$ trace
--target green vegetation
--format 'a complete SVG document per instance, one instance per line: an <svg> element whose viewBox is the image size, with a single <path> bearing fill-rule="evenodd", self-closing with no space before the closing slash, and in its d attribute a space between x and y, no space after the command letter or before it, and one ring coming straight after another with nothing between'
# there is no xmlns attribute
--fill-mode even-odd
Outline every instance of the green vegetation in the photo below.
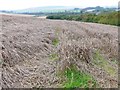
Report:
<svg viewBox="0 0 120 90"><path fill-rule="evenodd" d="M0 59L0 65L3 63L1 57Z"/></svg>
<svg viewBox="0 0 120 90"><path fill-rule="evenodd" d="M120 22L118 20L119 15L120 17L120 12L113 12L111 13L101 14L99 15L95 18L96 22L100 23L113 25L120 26Z"/></svg>
<svg viewBox="0 0 120 90"><path fill-rule="evenodd" d="M90 22L97 23L106 24L120 26L120 20L119 22L118 17L120 17L120 12L114 11L115 12L110 12L98 14L98 15L90 13L78 14L74 15L73 13L73 15L59 14L48 16L47 19L53 19L68 20L72 20L86 22Z"/></svg>
<svg viewBox="0 0 120 90"><path fill-rule="evenodd" d="M58 37L59 37L59 36L61 29L60 27L56 27L55 32L55 36Z"/></svg>
<svg viewBox="0 0 120 90"><path fill-rule="evenodd" d="M54 60L52 61L57 60L59 59L59 58L57 53L52 53L54 54L50 54L50 56L49 56L51 60Z"/></svg>
<svg viewBox="0 0 120 90"><path fill-rule="evenodd" d="M84 72L80 71L76 68L77 67L73 65L71 66L63 71L64 72L61 72L60 76L64 82L63 82L61 87L68 88L94 88L99 87L97 83L94 78L90 75ZM96 51L93 56L93 63L97 66L101 68L106 71L109 75L114 76L115 76L117 71L115 69L100 53L99 51Z"/></svg>
<svg viewBox="0 0 120 90"><path fill-rule="evenodd" d="M111 62L114 64L118 64L118 63L117 59L113 58L112 57Z"/></svg>
<svg viewBox="0 0 120 90"><path fill-rule="evenodd" d="M63 83L63 87L66 88L91 88L89 87L93 88L91 87L96 87L96 85L97 85L95 80L89 75L84 73L77 70L77 68L73 67L69 68L71 69L67 69L63 72L62 76L63 75L64 78L65 76L65 81Z"/></svg>
<svg viewBox="0 0 120 90"><path fill-rule="evenodd" d="M93 63L103 69L110 74L110 75L115 76L116 71L115 68L114 69L112 65L110 65L110 64L107 60L106 61L104 57L103 59L103 56L98 52L100 51L96 51L94 55L93 56Z"/></svg>
<svg viewBox="0 0 120 90"><path fill-rule="evenodd" d="M59 44L59 39L55 38L52 42L53 45L56 46Z"/></svg>

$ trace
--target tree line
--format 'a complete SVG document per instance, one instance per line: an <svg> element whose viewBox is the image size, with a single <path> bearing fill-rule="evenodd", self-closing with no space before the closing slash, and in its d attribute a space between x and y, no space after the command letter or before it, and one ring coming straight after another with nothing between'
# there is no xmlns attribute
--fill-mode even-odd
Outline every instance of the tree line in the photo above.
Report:
<svg viewBox="0 0 120 90"><path fill-rule="evenodd" d="M120 21L118 17L120 17L120 12L115 11L113 12L102 13L97 15L98 14L88 13L81 14L73 15L75 14L71 15L63 14L59 14L47 16L47 19L52 19L67 20L72 20L76 21L89 22L97 23L106 24L120 26Z"/></svg>

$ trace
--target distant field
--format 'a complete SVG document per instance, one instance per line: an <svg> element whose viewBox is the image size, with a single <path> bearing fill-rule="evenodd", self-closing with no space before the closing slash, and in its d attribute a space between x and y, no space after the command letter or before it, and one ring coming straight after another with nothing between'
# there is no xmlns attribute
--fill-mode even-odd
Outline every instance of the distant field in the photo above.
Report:
<svg viewBox="0 0 120 90"><path fill-rule="evenodd" d="M10 15L15 16L19 16L23 17L21 16L26 17L33 17L35 15L31 15L21 14L14 14L10 13L12 14L8 13L1 13L0 15L7 15L11 16Z"/></svg>

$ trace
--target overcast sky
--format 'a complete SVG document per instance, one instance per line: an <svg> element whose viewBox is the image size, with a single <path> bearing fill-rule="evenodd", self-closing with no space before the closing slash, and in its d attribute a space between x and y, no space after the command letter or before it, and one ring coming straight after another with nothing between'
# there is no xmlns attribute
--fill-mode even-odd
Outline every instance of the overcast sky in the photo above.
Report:
<svg viewBox="0 0 120 90"><path fill-rule="evenodd" d="M118 6L118 1L120 0L0 0L0 10L15 10L29 8L34 7L49 6L74 6L83 8L84 7L99 6L106 6L104 7L109 6Z"/></svg>

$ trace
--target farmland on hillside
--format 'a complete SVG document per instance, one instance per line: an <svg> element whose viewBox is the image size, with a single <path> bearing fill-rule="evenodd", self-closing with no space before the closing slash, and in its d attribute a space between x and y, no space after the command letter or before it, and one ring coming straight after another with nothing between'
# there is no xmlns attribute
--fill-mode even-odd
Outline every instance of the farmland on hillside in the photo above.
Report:
<svg viewBox="0 0 120 90"><path fill-rule="evenodd" d="M118 26L104 25L103 24L89 23L75 21L59 20L51 20L43 18L39 18L31 16L30 17L13 15L2 15L2 30L0 31L1 37L1 43L2 43L0 52L1 54L0 64L2 65L2 87L5 88L77 88L75 87L82 88L118 88L118 65L117 67L118 61L117 59L118 55Z"/></svg>

